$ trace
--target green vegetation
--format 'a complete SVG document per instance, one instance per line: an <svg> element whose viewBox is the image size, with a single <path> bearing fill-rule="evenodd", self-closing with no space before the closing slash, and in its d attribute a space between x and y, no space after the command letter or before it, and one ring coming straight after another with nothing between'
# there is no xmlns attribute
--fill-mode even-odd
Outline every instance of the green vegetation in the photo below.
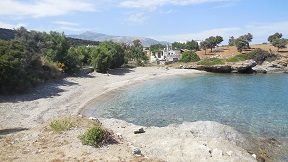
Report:
<svg viewBox="0 0 288 162"><path fill-rule="evenodd" d="M6 37L4 38L8 40L0 40L0 92L8 93L15 92L23 92L32 87L43 82L43 81L60 77L62 73L73 75L76 75L81 67L92 66L98 72L105 73L107 70L121 67L125 63L129 60L135 61L139 64L141 64L148 59L146 55L143 51L143 47L140 40L135 40L132 45L121 44L110 41L100 43L95 41L93 42L71 38L67 39L64 33L60 33L53 31L47 32L29 31L23 27L18 28L20 29L12 30L8 30L10 34L4 35L2 32L7 30L0 30L0 36ZM99 46L93 46L81 45L81 43L91 43ZM73 45L72 47L68 40L73 40ZM15 34L12 38L11 33Z"/></svg>
<svg viewBox="0 0 288 162"><path fill-rule="evenodd" d="M185 63L190 62L196 62L200 60L200 58L196 53L195 51L186 51L182 54L182 58L178 61L181 62L187 62Z"/></svg>
<svg viewBox="0 0 288 162"><path fill-rule="evenodd" d="M206 40L200 43L201 47L201 48L205 50L205 55L206 53L206 49L210 48L212 53L212 49L223 41L223 37L219 36L213 37L215 36L209 36L211 37L204 39Z"/></svg>
<svg viewBox="0 0 288 162"><path fill-rule="evenodd" d="M126 49L126 53L125 53L127 61L129 60L134 61L136 61L137 65L143 65L143 62L148 60L148 58L144 52L143 51L143 46L140 40L134 40L133 43L133 45L129 46L131 45L125 45L124 49Z"/></svg>
<svg viewBox="0 0 288 162"><path fill-rule="evenodd" d="M193 50L198 51L200 50L199 46L197 42L193 40L189 41L188 41L185 43L176 42L172 43L173 50L178 49L178 50L183 49Z"/></svg>
<svg viewBox="0 0 288 162"><path fill-rule="evenodd" d="M8 41L14 39L15 35L15 34L14 30L0 28L0 40L3 40Z"/></svg>
<svg viewBox="0 0 288 162"><path fill-rule="evenodd" d="M277 33L274 34L269 36L268 39L269 42L272 43L273 46L278 48L278 52L281 48L286 48L287 42L287 40L283 38L282 37L282 33L275 32Z"/></svg>
<svg viewBox="0 0 288 162"><path fill-rule="evenodd" d="M271 35L268 37L268 40L271 44L275 39L279 39L282 38L282 33L280 33L276 32L275 34Z"/></svg>
<svg viewBox="0 0 288 162"><path fill-rule="evenodd" d="M89 129L88 129L84 135L80 135L79 138L81 141L83 145L89 145L97 147L99 147L104 144L111 140L111 134L106 130L100 127L94 127Z"/></svg>
<svg viewBox="0 0 288 162"><path fill-rule="evenodd" d="M245 49L250 49L249 41L250 42L251 42L253 38L253 35L249 33L248 34L240 36L240 37L235 40L235 44L237 48L238 51L241 52Z"/></svg>
<svg viewBox="0 0 288 162"><path fill-rule="evenodd" d="M199 62L198 61L198 65L212 66L213 65L220 65L224 64L224 60L223 59L215 58L207 58L209 59L205 59Z"/></svg>
<svg viewBox="0 0 288 162"><path fill-rule="evenodd" d="M166 46L162 44L155 44L151 45L149 50L152 52L156 52L161 51L165 48L166 48Z"/></svg>
<svg viewBox="0 0 288 162"><path fill-rule="evenodd" d="M247 55L243 54L239 54L235 56L230 58L226 59L227 62L235 62L244 61L248 59L249 59Z"/></svg>
<svg viewBox="0 0 288 162"><path fill-rule="evenodd" d="M52 130L58 133L63 132L61 131L69 130L74 127L76 126L76 124L67 118L64 119L60 120L57 120L50 123L50 128L51 126Z"/></svg>
<svg viewBox="0 0 288 162"><path fill-rule="evenodd" d="M246 54L249 59L252 59L258 63L261 64L266 60L269 59L271 62L271 58L275 58L276 59L275 55L273 53L263 50L259 48L256 49Z"/></svg>
<svg viewBox="0 0 288 162"><path fill-rule="evenodd" d="M234 46L235 45L235 41L234 36L230 36L232 37L229 37L228 46Z"/></svg>

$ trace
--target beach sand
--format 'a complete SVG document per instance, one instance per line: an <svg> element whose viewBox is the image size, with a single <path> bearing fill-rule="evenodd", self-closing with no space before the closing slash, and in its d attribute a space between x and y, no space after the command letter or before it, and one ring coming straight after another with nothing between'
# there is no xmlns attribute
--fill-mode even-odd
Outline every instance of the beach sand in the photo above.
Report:
<svg viewBox="0 0 288 162"><path fill-rule="evenodd" d="M76 137L85 131L76 129L58 135L52 134L47 129L48 125L47 122L62 116L72 116L77 117L82 111L85 106L94 99L106 93L121 87L151 79L175 75L192 75L198 73L206 73L200 71L188 69L175 69L164 67L139 67L130 69L119 69L110 71L109 74L92 73L78 77L67 77L60 80L50 81L42 85L37 87L26 94L18 95L0 96L0 130L4 130L20 128L29 128L29 130L16 133L5 133L0 136L0 155L3 161L21 161L25 160L32 161L116 161L223 161L256 161L247 151L240 147L239 143L248 141L241 134L229 127L213 122L205 122L199 125L188 123L180 125L160 128L156 127L146 128L147 134L135 135L132 129L140 127L123 121L112 119L100 119L104 126L115 133L120 132L123 137L117 145L106 146L102 148L94 148L90 146L83 146ZM131 146L141 148L143 156L137 157L131 153ZM51 143L61 143L56 146L46 141L54 141ZM46 142L41 143L44 138ZM215 137L212 132L216 132Z"/></svg>

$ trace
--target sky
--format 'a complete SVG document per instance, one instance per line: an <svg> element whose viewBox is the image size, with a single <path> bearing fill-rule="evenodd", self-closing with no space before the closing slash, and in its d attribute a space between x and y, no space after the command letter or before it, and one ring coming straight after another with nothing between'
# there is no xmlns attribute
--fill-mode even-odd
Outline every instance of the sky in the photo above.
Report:
<svg viewBox="0 0 288 162"><path fill-rule="evenodd" d="M268 36L278 32L282 33L284 38L288 38L288 0L0 0L0 28L16 29L23 26L29 30L35 30L48 32L53 31L63 32L67 35L76 34L80 34L86 31L91 31L111 35L122 36L145 37L155 39L161 41L168 41L170 42L192 40L204 40L210 36L222 36L224 40L223 44L227 44L230 35L236 38L250 32L253 36L252 44L267 42Z"/></svg>

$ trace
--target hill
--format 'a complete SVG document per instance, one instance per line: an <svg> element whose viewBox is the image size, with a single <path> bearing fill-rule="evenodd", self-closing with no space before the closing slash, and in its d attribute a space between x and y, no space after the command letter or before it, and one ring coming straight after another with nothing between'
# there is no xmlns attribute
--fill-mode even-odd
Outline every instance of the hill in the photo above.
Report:
<svg viewBox="0 0 288 162"><path fill-rule="evenodd" d="M75 38L67 37L67 39L71 46L78 46L85 45L83 46L92 45L99 45L100 42L99 41L87 40L79 39ZM15 38L15 30L9 29L0 28L0 40L4 40L7 41L11 40Z"/></svg>
<svg viewBox="0 0 288 162"><path fill-rule="evenodd" d="M8 29L2 28L0 28L0 40L3 40L8 41L12 39L14 39L15 35L15 30Z"/></svg>
<svg viewBox="0 0 288 162"><path fill-rule="evenodd" d="M236 47L234 46L224 46L219 48L219 51L215 52L214 49L211 53L209 48L208 50L207 48L206 54L205 56L205 51L201 49L201 51L197 51L197 56L198 54L201 59L210 58L224 58L224 59L232 57L239 54ZM259 48L263 50L268 51L271 49L272 53L277 54L284 56L288 56L288 48L280 49L282 50L278 51L276 50L278 49L271 44L252 44L250 49L242 52L245 53L252 51L254 49Z"/></svg>
<svg viewBox="0 0 288 162"><path fill-rule="evenodd" d="M107 41L111 40L115 42L122 43L132 44L133 42L133 40L139 39L144 47L148 47L153 44L163 44L165 45L169 43L169 42L162 41L158 41L153 39L141 37L137 37L119 36L107 35L105 34L88 31L78 35L68 35L68 37L77 38L79 39L90 40L103 42L101 41Z"/></svg>

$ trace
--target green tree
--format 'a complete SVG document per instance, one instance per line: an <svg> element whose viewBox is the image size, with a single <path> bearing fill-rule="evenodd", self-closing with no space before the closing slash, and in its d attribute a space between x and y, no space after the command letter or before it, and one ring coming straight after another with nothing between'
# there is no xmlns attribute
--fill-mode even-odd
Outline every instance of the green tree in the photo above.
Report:
<svg viewBox="0 0 288 162"><path fill-rule="evenodd" d="M171 44L173 45L172 46L173 50L179 49L178 50L182 49L186 49L186 44L185 43L175 42Z"/></svg>
<svg viewBox="0 0 288 162"><path fill-rule="evenodd" d="M212 49L223 41L223 37L219 36L213 37L215 36L210 36L210 37L205 39L205 43L206 41L208 46L211 50L212 53Z"/></svg>
<svg viewBox="0 0 288 162"><path fill-rule="evenodd" d="M276 32L275 34L271 35L268 37L268 40L271 44L275 39L280 38L278 39L282 38L282 33L280 33Z"/></svg>
<svg viewBox="0 0 288 162"><path fill-rule="evenodd" d="M251 42L253 38L253 35L249 33L245 35L243 35L239 37L235 40L235 44L237 48L238 51L241 52L244 50L242 49L250 49L249 41L250 42Z"/></svg>
<svg viewBox="0 0 288 162"><path fill-rule="evenodd" d="M186 49L191 50L199 51L199 47L198 42L197 42L193 40L189 41L186 43Z"/></svg>
<svg viewBox="0 0 288 162"><path fill-rule="evenodd" d="M196 62L200 60L199 56L197 55L195 51L186 51L182 54L182 58L178 61L183 62Z"/></svg>
<svg viewBox="0 0 288 162"><path fill-rule="evenodd" d="M275 55L273 53L269 53L268 51L263 50L259 48L256 49L246 54L248 58L252 59L258 63L261 64L268 58L270 57L274 57Z"/></svg>
<svg viewBox="0 0 288 162"><path fill-rule="evenodd" d="M277 38L273 40L272 43L273 46L278 48L277 51L278 51L282 48L286 48L287 41L285 41L287 40L283 38L279 39L281 38Z"/></svg>
<svg viewBox="0 0 288 162"><path fill-rule="evenodd" d="M235 45L235 41L234 36L230 36L232 37L229 37L228 45L230 46L234 46Z"/></svg>
<svg viewBox="0 0 288 162"><path fill-rule="evenodd" d="M209 43L207 41L204 41L200 42L200 44L201 49L203 49L205 50L205 54L206 56L206 51L209 47Z"/></svg>
<svg viewBox="0 0 288 162"><path fill-rule="evenodd" d="M143 51L143 47L140 40L135 40L134 39L133 44L130 48L129 46L129 51L127 53L129 59L137 62L138 65L141 65L143 61L149 60L148 59L146 55Z"/></svg>
<svg viewBox="0 0 288 162"><path fill-rule="evenodd" d="M122 46L118 43L110 41L107 41L100 43L99 47L103 47L107 49L111 58L111 63L109 67L110 68L112 69L121 67L125 62L125 54L124 47Z"/></svg>
<svg viewBox="0 0 288 162"><path fill-rule="evenodd" d="M94 68L97 72L104 73L108 71L111 63L111 55L109 53L108 49L102 46L97 47L93 48L91 52L92 56L92 64Z"/></svg>
<svg viewBox="0 0 288 162"><path fill-rule="evenodd" d="M166 46L162 44L154 44L150 46L150 51L155 52L155 51L164 50L162 49L166 48Z"/></svg>
<svg viewBox="0 0 288 162"><path fill-rule="evenodd" d="M40 83L42 79L45 79L45 77L41 64L40 58L31 54L28 49L26 45L21 42L13 40L8 42L4 41L0 41L0 92L8 92L12 90L15 91L24 91L29 88L33 85Z"/></svg>

